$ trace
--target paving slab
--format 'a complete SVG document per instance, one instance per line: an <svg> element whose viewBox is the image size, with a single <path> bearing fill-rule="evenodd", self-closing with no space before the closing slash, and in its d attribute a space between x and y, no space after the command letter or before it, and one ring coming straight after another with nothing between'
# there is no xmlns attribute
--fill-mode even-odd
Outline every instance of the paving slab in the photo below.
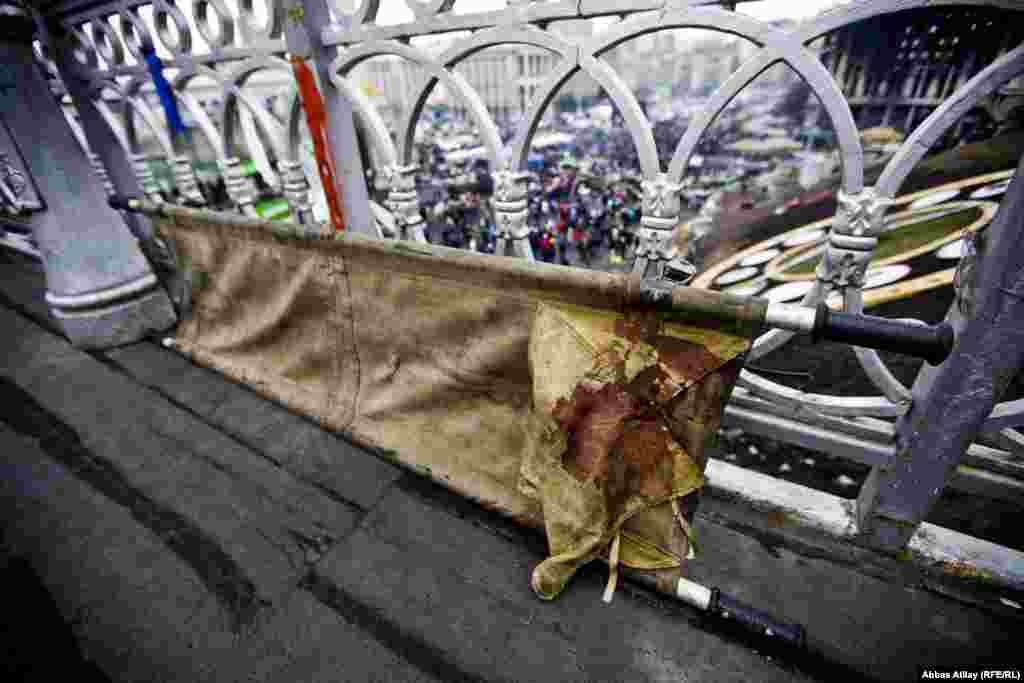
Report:
<svg viewBox="0 0 1024 683"><path fill-rule="evenodd" d="M225 665L219 668L223 680L264 681L268 683L323 683L330 682L375 683L396 682L425 683L438 680L417 668L363 630L346 615L341 614L325 605L306 590L296 590L284 598L281 603L262 613L255 624L255 635L239 646Z"/></svg>
<svg viewBox="0 0 1024 683"><path fill-rule="evenodd" d="M60 332L59 322L53 317L45 300L45 272L41 263L21 254L13 252L5 248L0 248L0 299L9 305L14 304L23 310L49 329Z"/></svg>
<svg viewBox="0 0 1024 683"><path fill-rule="evenodd" d="M920 666L958 667L1008 663L1016 659L1017 633L1024 631L1024 621L997 615L900 581L872 576L838 559L799 551L780 538L740 528L727 514L733 511L706 496L695 523L695 531L701 542L702 555L690 565L688 572L695 581L716 586L741 600L806 626L814 649L830 659L878 679L893 681L916 680Z"/></svg>
<svg viewBox="0 0 1024 683"><path fill-rule="evenodd" d="M134 379L194 413L200 418L268 457L298 478L322 488L363 509L368 509L380 498L386 488L403 473L399 468L320 428L311 421L261 397L249 388L234 382L216 372L196 365L181 355L150 343L141 343L105 352L104 356Z"/></svg>
<svg viewBox="0 0 1024 683"><path fill-rule="evenodd" d="M165 540L137 521L130 510L115 502L48 455L37 441L14 432L0 421L0 515L6 544L28 559L72 627L84 656L117 681L175 682L224 681L308 682L337 681L434 681L303 589L294 589L263 611L239 634L233 630L233 615L221 606L192 568L167 547Z"/></svg>
<svg viewBox="0 0 1024 683"><path fill-rule="evenodd" d="M2 536L4 529L0 525L0 604L5 605L0 615L0 680L30 683L72 679L79 683L113 683L94 661L83 657L77 638L66 622L53 598L24 556L13 554Z"/></svg>
<svg viewBox="0 0 1024 683"><path fill-rule="evenodd" d="M28 559L78 637L83 654L119 681L210 681L209 669L219 652L233 648L237 637L232 631L232 614L215 599L189 564L167 548L164 539L136 520L131 512L77 477L66 467L49 457L38 444L0 425L0 504L7 543Z"/></svg>
<svg viewBox="0 0 1024 683"><path fill-rule="evenodd" d="M387 487L402 474L399 468L335 435L321 429L311 421L261 397L250 389L215 372L194 364L188 359L153 342L147 341L91 354L157 392L164 398L273 460L298 478L365 509L373 505ZM56 335L37 355L42 358L51 358L70 348L60 344L62 333L58 324L52 317L44 300L45 282L42 266L26 258L0 250L0 301Z"/></svg>
<svg viewBox="0 0 1024 683"><path fill-rule="evenodd" d="M704 553L689 569L692 576L783 617L802 622L837 666L767 658L767 649L646 591L623 585L611 606L600 602L606 573L599 565L586 569L554 604L537 601L529 587L529 573L545 552L543 538L378 459L233 382L149 341L94 355L76 351L61 338L0 305L0 393L6 406L1 417L43 443L42 454L5 464L11 441L0 439L0 513L26 530L19 536L86 643L107 670L139 652L120 680L793 680L908 679L922 666L1013 662L1012 639L1021 624L860 569L848 558L824 557L734 522L713 500L707 500L695 523ZM31 295L24 282L6 289L0 276L0 294ZM19 308L42 322L37 303Z"/></svg>
<svg viewBox="0 0 1024 683"><path fill-rule="evenodd" d="M647 681L651 680L770 681L811 680L741 644L702 629L671 610L657 610L620 592L610 606L601 601L604 573L590 570L575 578L569 590L553 602L541 602L530 590L529 575L540 554L460 517L458 510L439 506L416 493L418 484L395 486L349 538L331 550L314 568L308 586L322 601L340 611L358 616L365 628L425 670L447 680L537 681Z"/></svg>
<svg viewBox="0 0 1024 683"><path fill-rule="evenodd" d="M294 587L309 564L352 529L362 511L323 492L320 488L297 480L268 458L248 448L90 356L61 346L62 341L16 314L0 306L0 328L8 332L0 338L0 376L4 405L19 407L4 419L22 432L42 434L53 429L64 432L54 441L55 455L136 514L148 526L178 539L176 548L245 622L262 605ZM53 346L55 354L48 358L32 350Z"/></svg>

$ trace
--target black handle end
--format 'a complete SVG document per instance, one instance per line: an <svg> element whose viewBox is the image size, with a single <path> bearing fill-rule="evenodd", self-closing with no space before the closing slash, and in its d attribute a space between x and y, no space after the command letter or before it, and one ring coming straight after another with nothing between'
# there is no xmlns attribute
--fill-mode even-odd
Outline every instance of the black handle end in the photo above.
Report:
<svg viewBox="0 0 1024 683"><path fill-rule="evenodd" d="M814 326L811 332L811 338L812 342L816 343L822 339L828 326L829 316L831 312L824 300L817 303Z"/></svg>
<svg viewBox="0 0 1024 683"><path fill-rule="evenodd" d="M128 211L132 210L131 203L133 201L138 201L139 198L126 196L115 195L108 198L108 205L115 210Z"/></svg>
<svg viewBox="0 0 1024 683"><path fill-rule="evenodd" d="M819 306L813 334L815 338L847 343L857 346L893 352L920 358L932 365L940 365L953 350L955 335L952 327L947 321L937 325L929 325L919 322L898 321L874 316L850 314L838 311L824 310Z"/></svg>
<svg viewBox="0 0 1024 683"><path fill-rule="evenodd" d="M955 342L955 332L953 326L947 322L943 322L933 328L936 330L936 349L932 358L926 358L927 362L932 365L940 365L949 356L953 349Z"/></svg>
<svg viewBox="0 0 1024 683"><path fill-rule="evenodd" d="M779 620L766 612L747 606L714 587L708 610L720 617L740 624L752 632L774 640L780 641L799 649L806 649L806 631L802 625Z"/></svg>

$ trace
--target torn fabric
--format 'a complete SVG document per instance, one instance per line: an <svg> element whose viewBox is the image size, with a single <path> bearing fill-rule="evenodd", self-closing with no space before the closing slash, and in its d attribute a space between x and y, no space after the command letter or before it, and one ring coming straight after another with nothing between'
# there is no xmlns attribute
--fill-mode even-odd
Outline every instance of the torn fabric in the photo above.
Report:
<svg viewBox="0 0 1024 683"><path fill-rule="evenodd" d="M554 596L581 564L596 558L607 559L614 533L620 531L618 563L666 577L678 573L690 546L670 503L677 501L684 517L691 521L703 477L706 445L714 439L725 403L753 332L685 327L654 318L619 314L618 276L511 260L497 270L497 259L428 245L374 240L353 235L335 239L304 238L281 224L208 217L201 211L176 209L153 222L182 265L191 303L176 333L177 348L200 364L206 365L487 507L547 532L552 554L534 578L539 595ZM340 465L328 461L306 464L325 471ZM314 456L296 451L295 460Z"/></svg>
<svg viewBox="0 0 1024 683"><path fill-rule="evenodd" d="M556 598L579 567L614 548L614 562L645 570L678 566L689 550L686 534L681 556L672 551L671 524L626 526L631 519L646 511L675 520L675 500L697 493L704 483L704 447L722 409L735 376L736 357L746 349L749 339L716 331L667 323L657 314L624 314L579 307L541 303L537 310L530 341L530 360L534 392L533 435L522 461L520 490L541 504L551 556L536 568L531 585L541 598ZM691 533L686 519L682 520L685 533Z"/></svg>

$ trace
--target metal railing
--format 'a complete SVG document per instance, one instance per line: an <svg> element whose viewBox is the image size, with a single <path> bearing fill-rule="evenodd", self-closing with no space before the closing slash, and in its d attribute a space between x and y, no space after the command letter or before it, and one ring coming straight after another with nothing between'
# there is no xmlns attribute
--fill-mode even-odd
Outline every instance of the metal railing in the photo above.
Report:
<svg viewBox="0 0 1024 683"><path fill-rule="evenodd" d="M270 185L281 189L294 217L307 221L311 213L310 191L320 181L303 156L304 118L296 91L290 90L287 121L278 121L246 92L254 74L270 72L292 75L284 56L308 39L331 115L333 154L345 163L345 204L352 225L385 237L425 241L415 184L414 135L430 91L439 83L465 106L481 137L492 171L499 252L532 259L528 238L526 172L531 142L556 95L574 75L585 73L601 87L621 114L638 154L643 193L637 268L677 257L672 235L681 219L680 189L699 142L736 95L772 66L783 62L808 84L830 120L837 137L841 166L839 205L813 285L801 302L813 307L838 291L847 312L864 312L863 282L884 225L884 215L906 179L934 143L977 103L1024 73L1024 45L1011 50L981 70L916 128L871 187L865 186L864 149L849 105L835 80L809 45L832 32L862 20L919 8L964 4L961 0L860 1L825 13L789 32L705 0L593 0L554 2L508 0L508 8L486 13L453 14L454 0L408 1L415 21L392 26L377 25L378 0L362 0L351 15L329 0L265 0L265 21L258 20L251 0L238 2L236 16L222 0L194 0L191 16L207 48L201 50L182 6L171 0L124 0L120 2L64 2L48 18L68 32L72 57L56 58L53 46L40 46L38 57L46 70L62 78L81 115L83 125L71 122L110 193L142 194L163 201L149 166L154 159L172 164L179 199L203 203L187 145L167 133L161 113L148 99L150 77L143 64L142 49L158 40L171 57L164 60L175 96L214 150L231 201L237 210L253 215L257 192L234 150L245 149ZM753 432L823 450L873 466L883 480L898 451L891 420L905 414L918 393L898 380L876 351L854 347L858 361L878 391L877 395L843 396L801 392L745 369L725 418ZM659 160L651 125L636 97L606 58L618 45L648 33L685 27L724 32L751 41L759 47L718 89L686 129L669 160ZM543 80L513 138L505 143L479 94L455 68L481 50L510 43L545 50L557 56L556 66ZM382 117L350 77L358 65L387 54L416 63L427 75L393 138ZM386 179L394 232L373 223L350 117L355 116L374 154L376 176ZM982 434L1001 435L1005 444L1024 443L1012 428L1024 423L1023 399L998 404L981 427ZM549 22L614 15L624 19L579 45L550 31ZM198 78L218 84L224 105L213 118L189 91ZM472 31L437 56L411 43L411 38L454 31ZM747 360L757 360L789 343L794 333L775 329L759 338ZM1005 481L1020 497L1018 453L997 451ZM117 156L86 134L98 115L122 152ZM157 151L143 149L137 132L141 123L158 141ZM969 4L1024 11L1019 2L980 0ZM967 461L983 462L992 449L972 445ZM876 503L866 491L859 502L869 518ZM909 525L921 522L919 510ZM927 493L933 503L940 491Z"/></svg>

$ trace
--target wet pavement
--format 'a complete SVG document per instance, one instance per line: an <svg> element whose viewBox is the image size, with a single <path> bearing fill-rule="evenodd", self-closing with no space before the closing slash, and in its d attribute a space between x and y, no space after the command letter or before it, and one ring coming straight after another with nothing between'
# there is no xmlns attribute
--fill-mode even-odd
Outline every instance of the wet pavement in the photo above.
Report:
<svg viewBox="0 0 1024 683"><path fill-rule="evenodd" d="M529 587L530 570L544 555L543 539L389 464L149 341L94 355L76 351L51 330L38 269L3 258L0 305L0 402L0 515L11 556L24 558L22 579L36 575L69 627L62 631L51 617L51 634L34 636L35 643L73 643L115 681L331 680L680 680L699 670L701 680L812 680L814 666L845 672L841 665L804 658L788 662L768 655L663 598L625 587L610 607L599 599L605 576L597 567L583 573L562 600L539 602ZM45 663L36 650L20 645L27 662Z"/></svg>
<svg viewBox="0 0 1024 683"><path fill-rule="evenodd" d="M5 608L0 613L0 680L11 683L48 683L59 680L72 680L84 683L110 683L111 679L94 663L82 657L76 636L65 620L52 596L25 557L14 555L0 537L0 600Z"/></svg>
<svg viewBox="0 0 1024 683"><path fill-rule="evenodd" d="M49 631L32 631L19 615L21 661L43 667L37 644L94 662L117 681L331 680L697 680L701 681L906 680L921 666L1001 660L1012 651L1019 620L954 601L893 575L802 550L728 520L712 495L695 522L704 553L690 566L690 576L809 628L811 653L792 652L750 639L732 627L627 583L610 606L600 600L607 573L597 565L584 570L565 594L552 604L538 601L529 588L530 569L546 554L543 539L371 454L150 341L92 355L74 350L55 332L44 302L41 272L24 258L0 254L0 400L0 511L9 557L22 558L11 583L32 584L29 567L49 596L20 589L24 613L48 614Z"/></svg>
<svg viewBox="0 0 1024 683"><path fill-rule="evenodd" d="M775 648L646 590L627 584L609 607L599 600L606 574L599 566L585 569L564 597L551 604L538 602L528 588L529 571L545 555L544 540L327 432L150 341L95 355L74 351L57 333L43 300L40 268L20 257L0 253L0 394L0 574L5 610L0 680L164 681L563 680L912 680L920 666L1006 664L1014 655L1022 621L940 596L911 579L803 550L729 520L712 495L695 523L705 553L691 566L691 576L808 627L815 646L811 654ZM853 499L868 469L850 462L726 429L715 458ZM760 360L757 368L784 384L835 393L876 393L849 350L824 344L792 348ZM1024 547L1015 507L949 491L929 521L1014 547ZM820 196L778 217L768 206L736 218L720 236L712 261L791 227L832 215L835 201ZM909 314L939 320L949 303L938 295ZM886 357L898 378L911 382L920 362ZM905 193L952 178L918 174L904 184ZM627 270L630 264L608 264L606 252L594 255L601 270ZM903 318L910 304L896 303L876 312ZM982 172L968 163L960 176Z"/></svg>

